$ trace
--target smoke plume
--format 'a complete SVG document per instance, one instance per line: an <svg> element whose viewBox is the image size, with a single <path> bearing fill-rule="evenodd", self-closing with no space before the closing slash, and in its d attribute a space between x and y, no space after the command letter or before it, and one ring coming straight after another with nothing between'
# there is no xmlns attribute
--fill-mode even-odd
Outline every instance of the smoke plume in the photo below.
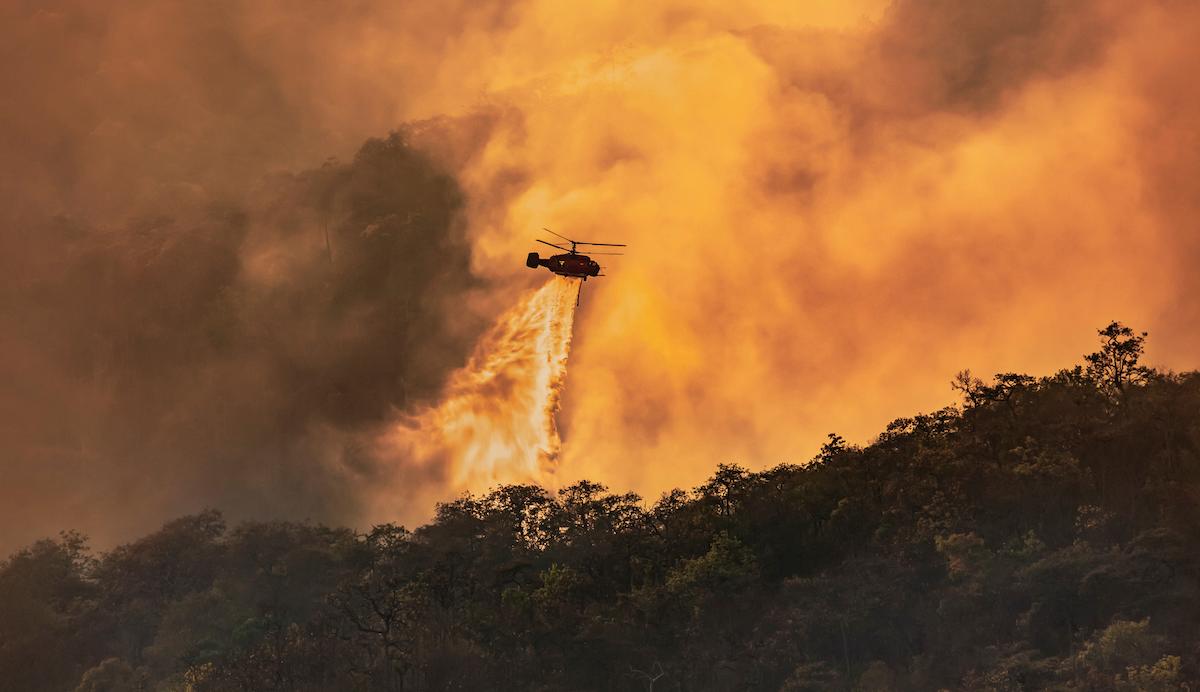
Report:
<svg viewBox="0 0 1200 692"><path fill-rule="evenodd" d="M362 496L392 464L359 453L399 411L436 397L446 373L462 363L482 323L461 306L482 288L469 272L469 249L458 212L463 200L457 183L396 136L364 144L351 162L264 179L243 205L231 206L210 200L195 208L179 204L170 214L139 215L109 227L62 214L7 233L3 265L6 303L2 349L11 387L5 390L5 523L17 532L15 516L32 517L41 533L63 523L90 527L141 523L211 504L242 513L336 519L357 517ZM404 488L397 489L393 507L405 506Z"/></svg>
<svg viewBox="0 0 1200 692"><path fill-rule="evenodd" d="M950 403L949 379L956 370L1049 372L1092 350L1094 329L1116 318L1149 332L1152 364L1181 370L1200 366L1196 268L1200 260L1200 87L1187 76L1200 48L1200 8L1182 0L1026 0L990 4L921 0L586 3L521 0L322 3L20 0L0 7L0 148L9 172L0 181L0 549L73 525L110 544L165 518L212 504L240 516L286 516L350 522L428 517L431 501L494 480L532 478L536 456L475 452L482 444L451 411L475 407L468 381L486 364L503 328L544 277L521 264L538 227L586 240L630 243L575 314L571 369L561 401L562 448L545 429L524 446L552 456L556 483L584 476L648 494L699 481L719 462L804 462L830 430L862 442L892 418ZM438 453L423 456L388 443L440 415Z"/></svg>

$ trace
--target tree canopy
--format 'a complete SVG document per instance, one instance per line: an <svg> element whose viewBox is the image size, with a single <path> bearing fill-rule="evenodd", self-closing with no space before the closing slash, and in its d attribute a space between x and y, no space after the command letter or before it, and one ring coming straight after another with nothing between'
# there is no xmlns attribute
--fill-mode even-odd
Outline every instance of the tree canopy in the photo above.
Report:
<svg viewBox="0 0 1200 692"><path fill-rule="evenodd" d="M834 434L810 463L753 471L728 463L696 489L671 491L652 503L586 480L555 492L523 484L443 503L430 523L413 530L384 524L364 533L303 523L253 522L230 527L215 510L177 519L150 536L96 555L73 531L19 550L0 565L0 681L21 690L805 690L1177 690L1200 681L1200 375L1157 372L1139 364L1145 336L1115 323L1100 331L1101 348L1079 365L1042 378L1004 372L986 382L963 372L955 381L963 404L895 421L869 445L859 447Z"/></svg>

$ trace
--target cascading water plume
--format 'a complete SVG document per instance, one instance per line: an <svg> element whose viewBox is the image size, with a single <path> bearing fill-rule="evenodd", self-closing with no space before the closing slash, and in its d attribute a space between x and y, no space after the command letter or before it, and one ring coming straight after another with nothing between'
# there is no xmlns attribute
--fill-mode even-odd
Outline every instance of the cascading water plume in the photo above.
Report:
<svg viewBox="0 0 1200 692"><path fill-rule="evenodd" d="M402 421L388 434L388 445L420 464L442 464L447 485L456 490L481 491L496 484L530 482L553 486L561 444L556 419L570 348L578 285L576 280L558 277L526 295L481 338L467 364L450 376L441 402Z"/></svg>

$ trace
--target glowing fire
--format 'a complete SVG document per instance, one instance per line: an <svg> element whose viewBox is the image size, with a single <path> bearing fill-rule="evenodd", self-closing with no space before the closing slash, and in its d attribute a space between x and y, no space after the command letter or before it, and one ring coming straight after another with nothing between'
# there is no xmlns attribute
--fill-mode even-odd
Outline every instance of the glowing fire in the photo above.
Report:
<svg viewBox="0 0 1200 692"><path fill-rule="evenodd" d="M392 440L420 463L443 463L448 483L455 489L479 491L499 483L533 482L552 486L561 444L556 419L568 359L578 286L575 280L558 277L524 297L483 336L468 363L450 376L443 399L437 406L418 413L393 431Z"/></svg>

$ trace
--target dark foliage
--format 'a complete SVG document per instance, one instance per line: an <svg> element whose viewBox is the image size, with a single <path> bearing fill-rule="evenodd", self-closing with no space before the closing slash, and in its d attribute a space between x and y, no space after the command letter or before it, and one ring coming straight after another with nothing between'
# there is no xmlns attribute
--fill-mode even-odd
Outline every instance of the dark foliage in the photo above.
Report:
<svg viewBox="0 0 1200 692"><path fill-rule="evenodd" d="M441 505L433 522L414 531L386 524L366 533L289 523L245 524L230 531L215 511L178 519L149 537L94 558L74 532L22 549L0 566L0 678L14 689L49 690L698 690L951 689L1174 690L1200 679L1200 374L1161 374L1137 365L1143 337L1116 323L1101 331L1102 349L1081 366L1043 378L1001 373L989 384L962 373L963 406L896 421L868 447L856 448L834 434L811 463L758 472L722 464L708 482L690 492L673 491L648 508L639 498L584 481L554 494L534 486L509 486Z"/></svg>

